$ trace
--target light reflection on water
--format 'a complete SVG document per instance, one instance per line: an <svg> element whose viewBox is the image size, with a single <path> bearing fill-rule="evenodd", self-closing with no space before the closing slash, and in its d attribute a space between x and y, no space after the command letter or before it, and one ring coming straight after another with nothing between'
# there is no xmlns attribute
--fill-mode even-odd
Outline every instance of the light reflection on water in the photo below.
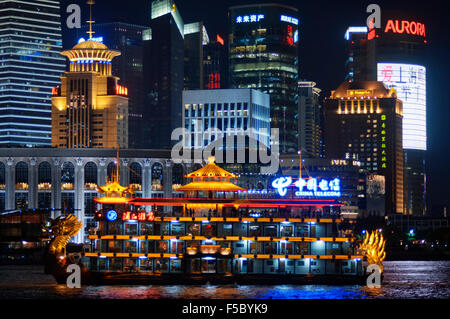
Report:
<svg viewBox="0 0 450 319"><path fill-rule="evenodd" d="M214 285L192 286L175 285L169 286L84 286L80 289L71 289L63 285L56 285L53 277L43 274L43 267L29 266L0 266L0 299L9 298L53 298L124 299L158 299L163 298L204 299L342 299L389 298L441 298L446 299L450 298L450 261L397 261L384 263L385 271L385 276L382 287L378 289L371 289L357 285L341 286L313 285L282 285L274 286L252 285Z"/></svg>

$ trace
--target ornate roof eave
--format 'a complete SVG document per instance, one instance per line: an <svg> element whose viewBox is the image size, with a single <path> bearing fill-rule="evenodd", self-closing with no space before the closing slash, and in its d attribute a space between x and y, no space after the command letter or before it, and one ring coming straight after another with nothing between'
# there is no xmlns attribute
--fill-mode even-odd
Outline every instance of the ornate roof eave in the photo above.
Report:
<svg viewBox="0 0 450 319"><path fill-rule="evenodd" d="M100 61L112 61L113 58L121 55L120 51L105 49L72 49L70 50L66 50L61 52L60 54L67 57L71 61L87 60Z"/></svg>
<svg viewBox="0 0 450 319"><path fill-rule="evenodd" d="M205 181L203 182L193 182L178 188L177 187L177 191L228 191L233 192L240 191L244 191L246 190L232 183L228 182Z"/></svg>
<svg viewBox="0 0 450 319"><path fill-rule="evenodd" d="M187 178L198 178L205 177L203 178L212 177L235 178L239 178L239 176L233 174L225 170L218 166L215 162L214 157L212 157L208 159L209 163L203 167L197 170L186 175L184 176Z"/></svg>

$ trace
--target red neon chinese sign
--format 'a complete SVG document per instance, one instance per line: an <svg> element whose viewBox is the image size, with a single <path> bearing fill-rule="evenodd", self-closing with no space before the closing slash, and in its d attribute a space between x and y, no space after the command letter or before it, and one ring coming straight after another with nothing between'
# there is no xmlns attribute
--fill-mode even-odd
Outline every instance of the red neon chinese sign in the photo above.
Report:
<svg viewBox="0 0 450 319"><path fill-rule="evenodd" d="M290 45L294 45L293 30L291 25L288 25L287 28L287 33L288 35L286 37L286 42Z"/></svg>
<svg viewBox="0 0 450 319"><path fill-rule="evenodd" d="M372 19L369 23L369 29L368 36L368 40L372 40L376 36L376 32L374 28L374 19Z"/></svg>
<svg viewBox="0 0 450 319"><path fill-rule="evenodd" d="M383 32L387 33L390 32L402 34L404 33L414 35L425 37L426 37L425 26L423 23L415 22L416 21L396 20L388 20L386 26L385 31Z"/></svg>
<svg viewBox="0 0 450 319"><path fill-rule="evenodd" d="M128 94L128 89L125 87L120 85L116 85L115 89L116 93L116 95L123 95L127 96Z"/></svg>
<svg viewBox="0 0 450 319"><path fill-rule="evenodd" d="M133 212L127 211L122 214L122 221L136 220L137 221L153 221L155 216L153 212L147 212L149 213L143 212Z"/></svg>
<svg viewBox="0 0 450 319"><path fill-rule="evenodd" d="M220 88L220 73L210 73L208 76L208 82L206 85L207 89L213 89Z"/></svg>
<svg viewBox="0 0 450 319"><path fill-rule="evenodd" d="M223 46L224 45L224 41L223 38L221 38L217 33L217 38L216 38L218 43L219 43Z"/></svg>

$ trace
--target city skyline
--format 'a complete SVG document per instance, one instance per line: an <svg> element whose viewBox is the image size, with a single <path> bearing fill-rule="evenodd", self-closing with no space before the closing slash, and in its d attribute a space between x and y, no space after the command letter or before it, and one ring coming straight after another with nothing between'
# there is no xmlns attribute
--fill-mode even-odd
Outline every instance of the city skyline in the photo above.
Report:
<svg viewBox="0 0 450 319"><path fill-rule="evenodd" d="M331 90L339 85L345 78L345 45L344 35L348 26L363 25L368 15L365 10L370 1L347 1L340 3L325 1L299 4L295 1L287 0L281 3L299 8L299 80L315 81L322 90L321 98L329 97ZM427 101L428 105L427 124L427 163L428 205L450 205L450 195L445 183L450 177L450 172L447 168L446 159L442 154L450 154L450 147L446 142L450 129L443 119L450 117L450 110L445 107L445 97L438 92L444 92L445 72L441 71L450 68L446 58L449 48L445 40L450 28L439 17L440 12L435 10L436 4L444 9L450 4L433 1L425 3L401 1L392 2L377 1L381 8L419 13L426 22L428 47L427 76ZM228 37L227 22L228 8L233 5L263 3L269 1L240 1L234 0L222 1L214 6L214 10L197 0L187 0L176 3L186 23L202 20L211 36L218 34L223 38ZM121 7L120 1L97 1L94 11L97 23L118 21L149 25L150 19L150 1L143 1L137 6ZM72 43L66 43L70 39L63 27L65 49ZM85 9L82 13L84 21L88 13ZM62 8L66 5L70 1L62 1ZM85 7L84 1L79 0L80 6ZM143 10L135 10L138 6L147 9ZM62 18L68 15L62 13Z"/></svg>
<svg viewBox="0 0 450 319"><path fill-rule="evenodd" d="M450 193L447 157L450 153L450 108L446 94L450 62L449 25L446 18L450 1L364 0L333 1L263 0L132 0L127 3L119 0L0 0L0 299L155 299L158 303L167 298L175 300L165 315L217 315L272 316L281 312L271 304L272 299L450 299ZM207 306L194 305L197 298Z"/></svg>

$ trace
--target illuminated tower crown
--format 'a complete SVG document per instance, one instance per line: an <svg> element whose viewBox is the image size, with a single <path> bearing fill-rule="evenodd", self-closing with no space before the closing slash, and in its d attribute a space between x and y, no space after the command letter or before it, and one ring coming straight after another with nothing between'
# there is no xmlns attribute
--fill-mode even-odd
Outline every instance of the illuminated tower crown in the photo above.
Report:
<svg viewBox="0 0 450 319"><path fill-rule="evenodd" d="M90 7L90 19L87 21L90 27L88 32L89 36L88 40L77 44L70 50L66 50L60 53L70 59L70 72L98 72L102 75L107 76L112 75L111 61L114 57L122 55L119 51L111 50L104 44L93 40L92 35L95 31L92 31L92 25L94 22L92 19L92 6L95 2L92 0L87 2Z"/></svg>

